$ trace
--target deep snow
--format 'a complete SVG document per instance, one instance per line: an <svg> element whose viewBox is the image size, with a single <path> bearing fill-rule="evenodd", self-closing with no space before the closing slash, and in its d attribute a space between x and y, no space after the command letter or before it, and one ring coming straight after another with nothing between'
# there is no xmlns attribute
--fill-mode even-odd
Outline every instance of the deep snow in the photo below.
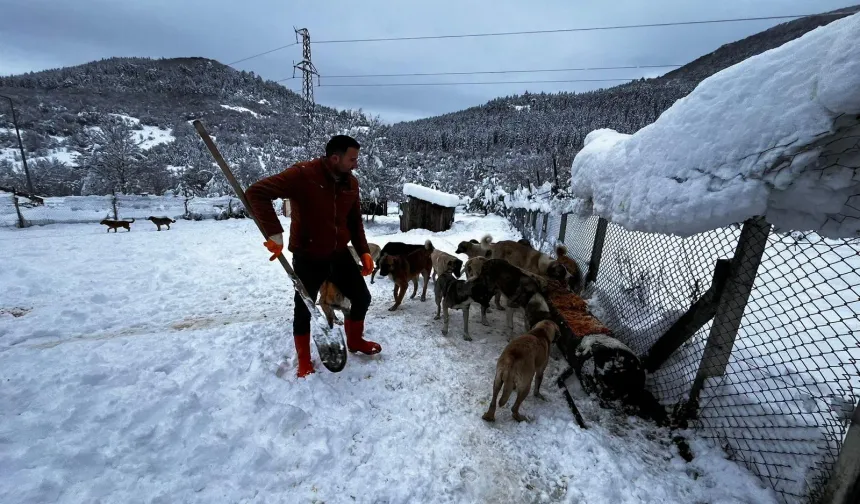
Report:
<svg viewBox="0 0 860 504"><path fill-rule="evenodd" d="M374 298L367 322L368 337L381 343L384 352L375 357L351 357L343 372L331 375L316 360L317 374L297 381L291 337L292 287L278 264L270 262L258 232L250 220L178 222L171 231L156 232L154 226L135 226L130 233L107 234L98 224L51 225L21 229L0 229L0 284L0 347L0 502L636 502L775 502L774 494L749 472L694 436L690 437L696 459L687 465L665 441L667 434L637 420L617 417L579 395L576 400L590 428L580 431L553 381L565 367L553 358L543 388L547 403L529 397L522 410L535 420L525 425L513 422L508 408L501 409L493 425L480 420L489 400L495 361L507 341L503 313L491 312L489 329L474 323L471 343L462 340L462 314L454 312L449 336L443 338L429 287L427 303L407 299L398 311L391 314L392 283L384 278L370 286ZM396 216L366 224L370 241L382 245L391 239L419 243L429 237L436 247L453 253L459 241L491 233L498 239L519 237L500 217L458 217L451 231L432 235L419 229L399 234ZM292 371L282 380L272 373L285 353Z"/></svg>
<svg viewBox="0 0 860 504"><path fill-rule="evenodd" d="M599 215L632 230L690 235L739 222L756 215L766 215L771 223L783 229L814 230L827 237L855 237L860 231L860 214L853 201L860 192L860 120L860 12L814 30L779 47L747 59L702 81L691 94L678 100L653 123L630 135L603 128L590 132L572 164L571 192L582 205L580 215Z"/></svg>

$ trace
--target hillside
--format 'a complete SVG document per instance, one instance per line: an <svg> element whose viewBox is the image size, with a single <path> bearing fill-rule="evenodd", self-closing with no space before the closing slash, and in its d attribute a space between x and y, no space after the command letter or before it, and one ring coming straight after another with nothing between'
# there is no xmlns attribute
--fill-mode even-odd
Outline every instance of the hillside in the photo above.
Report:
<svg viewBox="0 0 860 504"><path fill-rule="evenodd" d="M839 16L816 16L788 22L722 47L658 78L636 81L610 88L583 93L526 94L499 98L480 106L436 117L394 124L383 131L394 151L411 153L400 157L399 162L408 166L449 164L468 167L475 183L496 184L506 188L520 184L544 182L553 178L553 159L558 167L559 185L566 188L570 163L588 133L599 128L612 128L623 133L631 133L651 123L678 99L685 96L707 77L747 58L779 46L812 30L860 10L860 6L835 11ZM450 184L451 171L445 171L438 182L442 185ZM419 173L427 183L432 183L436 174ZM493 175L497 180L488 180L487 174Z"/></svg>
<svg viewBox="0 0 860 504"><path fill-rule="evenodd" d="M287 88L248 72L238 71L215 61L201 58L156 59L140 58L111 58L82 65L0 78L0 94L13 96L28 158L28 163L38 193L50 195L109 192L113 187L124 192L162 192L168 189L187 189L197 193L219 192L218 177L210 173L212 161L189 122L200 117L217 140L224 155L234 163L239 178L246 182L292 162L304 156L304 131L300 119L302 98ZM0 107L0 185L24 187L17 141L7 106ZM319 137L336 130L368 124L361 115L317 106ZM102 167L93 175L92 165L109 164L111 152L93 152L93 145L104 145L106 139L114 151L130 150L125 159L113 164L130 165L123 174L118 167Z"/></svg>
<svg viewBox="0 0 860 504"><path fill-rule="evenodd" d="M189 195L215 195L229 191L189 122L201 117L244 184L308 157L301 120L301 96L276 83L204 58L149 59L145 58L111 58L82 65L0 78L0 94L14 96L36 193L46 195L105 194L112 191L162 194L169 189ZM817 16L788 22L725 46L663 76L584 93L529 94L501 97L476 107L436 117L386 126L356 111L339 111L318 105L311 154L318 155L327 136L343 131L355 135L363 145L359 176L367 187L379 188L382 197L399 198L399 182L410 181L470 195L494 186L509 189L520 184L546 182L558 175L559 186L565 187L571 161L590 130L607 127L630 134L650 123L705 78L748 57L772 49L811 30L857 11L857 7L835 11L840 16ZM0 103L0 186L25 187L17 143L8 109Z"/></svg>

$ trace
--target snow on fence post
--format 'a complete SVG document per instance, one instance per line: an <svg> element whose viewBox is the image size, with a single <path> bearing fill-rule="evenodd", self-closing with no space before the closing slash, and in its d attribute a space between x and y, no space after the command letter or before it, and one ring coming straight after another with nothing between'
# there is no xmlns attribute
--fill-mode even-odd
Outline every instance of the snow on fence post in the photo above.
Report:
<svg viewBox="0 0 860 504"><path fill-rule="evenodd" d="M585 286L595 281L596 281L603 250L606 233L608 225L608 221L604 217L599 217L588 268L588 272L585 281Z"/></svg>
<svg viewBox="0 0 860 504"><path fill-rule="evenodd" d="M860 407L855 407L850 426L844 439L839 456L831 472L830 478L820 499L817 500L818 504L854 504L860 501Z"/></svg>
<svg viewBox="0 0 860 504"><path fill-rule="evenodd" d="M731 268L716 312L699 367L690 392L688 406L697 409L698 397L707 378L723 376L733 349L734 343L757 273L767 242L771 226L764 217L760 216L745 220L732 260ZM689 413L694 414L692 408Z"/></svg>

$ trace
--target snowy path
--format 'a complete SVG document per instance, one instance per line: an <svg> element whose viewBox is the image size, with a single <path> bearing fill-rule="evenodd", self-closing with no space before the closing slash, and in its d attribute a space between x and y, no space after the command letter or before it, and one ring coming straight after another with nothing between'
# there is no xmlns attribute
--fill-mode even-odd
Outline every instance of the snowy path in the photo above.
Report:
<svg viewBox="0 0 860 504"><path fill-rule="evenodd" d="M108 234L98 225L64 225L0 230L0 284L0 496L0 502L595 502L774 503L774 495L744 469L695 438L690 441L697 459L687 465L657 431L634 419L617 419L583 397L577 402L591 429L579 430L553 381L564 367L554 359L544 386L547 403L528 398L522 409L536 421L521 425L511 421L509 409L500 410L494 425L480 419L488 403L495 360L506 343L502 314L492 312L490 329L474 324L474 343L461 340L462 317L454 312L449 337L442 337L430 286L427 303L407 299L399 311L390 314L391 282L381 278L371 288L374 299L367 322L369 337L383 344L383 353L374 357L351 357L344 371L331 375L317 362L318 374L297 381L291 337L292 289L278 263L271 264L251 221L178 222L171 231L157 233L148 222L136 222L131 233ZM437 247L453 252L460 239L478 238L487 230L499 240L514 234L500 218L460 218L452 231L431 237ZM429 235L420 232L398 233L395 217L367 226L370 240L381 245L392 239L420 243ZM290 357L291 374L281 381L272 372L283 354Z"/></svg>

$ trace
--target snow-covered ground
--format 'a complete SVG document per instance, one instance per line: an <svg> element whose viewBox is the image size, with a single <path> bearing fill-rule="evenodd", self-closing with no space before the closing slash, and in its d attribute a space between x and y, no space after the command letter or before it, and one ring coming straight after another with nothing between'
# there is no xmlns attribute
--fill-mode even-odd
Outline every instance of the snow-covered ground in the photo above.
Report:
<svg viewBox="0 0 860 504"><path fill-rule="evenodd" d="M169 232L141 226L115 235L91 224L55 224L24 229L0 228L0 251L5 259L0 278L0 383L0 502L620 502L775 503L774 493L742 467L691 434L694 462L684 463L663 432L636 420L616 417L580 395L576 400L590 429L580 431L553 381L565 366L553 358L543 388L547 403L529 397L522 409L534 422L518 425L504 408L493 425L483 422L496 360L506 342L503 313L490 313L491 328L473 324L473 343L461 339L461 313L454 312L449 336L443 338L431 294L426 303L407 299L397 312L387 312L392 300L392 282L382 278L370 287L374 299L367 320L368 337L383 345L379 356L352 356L343 372L330 374L317 362L318 372L307 379L275 378L273 371L284 354L295 369L291 336L292 288L278 263L271 263L251 220L179 222ZM491 232L497 240L519 237L501 218L458 215L452 231L432 235L419 229L400 234L396 217L379 217L367 226L370 241L381 245L392 240L419 243L429 237L437 247L453 253L459 241Z"/></svg>

